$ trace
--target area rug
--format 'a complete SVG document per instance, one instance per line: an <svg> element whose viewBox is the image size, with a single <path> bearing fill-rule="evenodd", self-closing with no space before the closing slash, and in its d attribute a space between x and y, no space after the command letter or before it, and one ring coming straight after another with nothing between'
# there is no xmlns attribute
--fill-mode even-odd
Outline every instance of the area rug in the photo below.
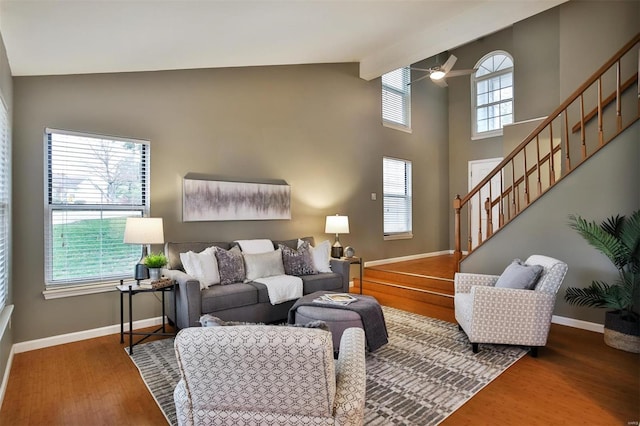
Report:
<svg viewBox="0 0 640 426"><path fill-rule="evenodd" d="M473 354L466 335L454 324L388 307L383 308L389 334L389 343L373 353L367 353L366 364L367 385L364 424L369 425L435 425L441 422L525 354L527 350L517 347L498 345L480 345L479 354ZM173 390L180 379L173 349L173 339L164 339L143 344L136 347L131 358L139 370L144 381L171 425L177 424L173 399Z"/></svg>

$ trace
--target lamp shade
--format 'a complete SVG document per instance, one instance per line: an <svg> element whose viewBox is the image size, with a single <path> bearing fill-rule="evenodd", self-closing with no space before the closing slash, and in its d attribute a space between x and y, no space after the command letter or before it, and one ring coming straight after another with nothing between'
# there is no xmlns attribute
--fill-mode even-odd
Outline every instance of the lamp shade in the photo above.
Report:
<svg viewBox="0 0 640 426"><path fill-rule="evenodd" d="M128 217L126 221L124 236L124 243L135 244L160 244L164 243L163 228L163 218L147 218L149 217L138 218Z"/></svg>
<svg viewBox="0 0 640 426"><path fill-rule="evenodd" d="M336 216L327 216L326 218L325 233L342 234L349 234L349 227L348 216L334 215Z"/></svg>

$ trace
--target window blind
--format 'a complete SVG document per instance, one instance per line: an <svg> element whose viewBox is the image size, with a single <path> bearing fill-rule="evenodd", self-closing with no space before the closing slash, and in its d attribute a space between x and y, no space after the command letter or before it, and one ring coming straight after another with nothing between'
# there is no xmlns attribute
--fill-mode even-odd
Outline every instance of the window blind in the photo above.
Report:
<svg viewBox="0 0 640 426"><path fill-rule="evenodd" d="M10 252L11 192L11 167L10 136L7 110L3 102L0 101L0 312L4 307L7 300L8 288Z"/></svg>
<svg viewBox="0 0 640 426"><path fill-rule="evenodd" d="M410 87L408 84L410 81L410 71L409 67L404 67L387 73L382 76L382 110L383 122L390 123L409 129L411 125L410 119L411 115L411 104Z"/></svg>
<svg viewBox="0 0 640 426"><path fill-rule="evenodd" d="M384 235L403 234L412 232L412 205L411 162L409 161L385 157L383 161L384 223Z"/></svg>
<svg viewBox="0 0 640 426"><path fill-rule="evenodd" d="M46 198L47 211L45 228L46 232L45 281L48 286L109 281L132 276L134 266L141 257L141 246L123 243L126 217L142 217L148 213L149 175L149 142L130 139L116 139L109 137L47 129L46 136Z"/></svg>

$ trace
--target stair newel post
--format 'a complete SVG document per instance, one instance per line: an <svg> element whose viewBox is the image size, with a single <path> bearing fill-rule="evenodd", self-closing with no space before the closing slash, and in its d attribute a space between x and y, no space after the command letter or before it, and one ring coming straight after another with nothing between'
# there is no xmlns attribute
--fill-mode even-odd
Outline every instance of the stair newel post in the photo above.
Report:
<svg viewBox="0 0 640 426"><path fill-rule="evenodd" d="M462 259L461 245L460 224L460 220L461 200L459 194L457 194L453 201L454 215L454 242L455 244L454 257L457 263Z"/></svg>

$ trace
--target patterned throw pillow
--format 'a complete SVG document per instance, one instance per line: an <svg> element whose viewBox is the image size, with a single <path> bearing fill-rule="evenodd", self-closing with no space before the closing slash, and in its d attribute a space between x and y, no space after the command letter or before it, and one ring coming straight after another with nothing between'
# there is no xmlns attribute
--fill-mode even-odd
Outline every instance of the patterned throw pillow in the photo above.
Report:
<svg viewBox="0 0 640 426"><path fill-rule="evenodd" d="M226 250L219 247L215 247L215 255L217 259L221 285L226 285L238 282L244 282L245 278L245 270L243 256L238 246L234 246L230 250Z"/></svg>
<svg viewBox="0 0 640 426"><path fill-rule="evenodd" d="M281 244L279 244L279 249L282 250L282 254L285 274L297 276L318 274L313 265L313 261L311 255L308 242L305 242L299 246L297 250L291 248Z"/></svg>

